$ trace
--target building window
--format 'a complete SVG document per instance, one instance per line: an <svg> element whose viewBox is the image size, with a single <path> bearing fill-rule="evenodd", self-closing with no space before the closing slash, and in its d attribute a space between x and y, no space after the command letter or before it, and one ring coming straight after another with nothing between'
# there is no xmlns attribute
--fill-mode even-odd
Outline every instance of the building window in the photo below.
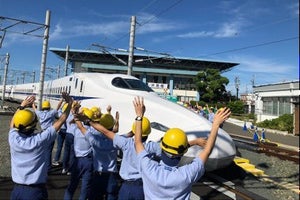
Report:
<svg viewBox="0 0 300 200"><path fill-rule="evenodd" d="M286 97L282 97L284 98L279 98L279 116L285 114L291 114L291 107L290 98Z"/></svg>
<svg viewBox="0 0 300 200"><path fill-rule="evenodd" d="M283 115L284 114L290 114L291 112L291 107L290 98L288 97L281 97L279 98L264 98L263 101L263 113L268 115L279 116Z"/></svg>

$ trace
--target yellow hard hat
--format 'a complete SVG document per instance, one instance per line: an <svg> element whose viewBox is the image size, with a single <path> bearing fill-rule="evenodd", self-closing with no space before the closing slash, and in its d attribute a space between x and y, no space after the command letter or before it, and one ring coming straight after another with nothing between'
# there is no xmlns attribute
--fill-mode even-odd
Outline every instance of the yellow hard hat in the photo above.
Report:
<svg viewBox="0 0 300 200"><path fill-rule="evenodd" d="M94 107L91 108L90 111L91 109L94 113L98 112L101 113L101 111L99 107L94 106Z"/></svg>
<svg viewBox="0 0 300 200"><path fill-rule="evenodd" d="M164 151L173 155L180 155L180 156L187 152L188 148L188 142L187 137L184 131L178 128L170 128L165 134L161 142L161 147Z"/></svg>
<svg viewBox="0 0 300 200"><path fill-rule="evenodd" d="M219 110L215 113L218 113L224 110L223 106L222 108L218 109Z"/></svg>
<svg viewBox="0 0 300 200"><path fill-rule="evenodd" d="M23 109L25 110L21 110L17 111L13 117L13 123L14 127L18 129L19 131L24 132L33 128L36 126L37 120L36 116L34 112L28 109Z"/></svg>
<svg viewBox="0 0 300 200"><path fill-rule="evenodd" d="M101 109L98 107L93 107L90 109L93 113L94 117L94 121L100 121L101 113Z"/></svg>
<svg viewBox="0 0 300 200"><path fill-rule="evenodd" d="M50 109L51 105L50 107L50 102L46 100L47 101L43 101L42 104L42 109Z"/></svg>
<svg viewBox="0 0 300 200"><path fill-rule="evenodd" d="M107 129L109 129L113 128L115 122L113 116L111 114L107 113L102 115L101 114L100 120L101 121L99 121L102 126L103 126Z"/></svg>
<svg viewBox="0 0 300 200"><path fill-rule="evenodd" d="M93 113L90 109L86 108L84 109L83 110L83 114L91 120L93 121Z"/></svg>
<svg viewBox="0 0 300 200"><path fill-rule="evenodd" d="M151 132L151 128L149 119L147 117L143 117L142 120L142 137L144 137L148 136ZM135 120L132 125L132 131L135 135L136 128L136 125Z"/></svg>

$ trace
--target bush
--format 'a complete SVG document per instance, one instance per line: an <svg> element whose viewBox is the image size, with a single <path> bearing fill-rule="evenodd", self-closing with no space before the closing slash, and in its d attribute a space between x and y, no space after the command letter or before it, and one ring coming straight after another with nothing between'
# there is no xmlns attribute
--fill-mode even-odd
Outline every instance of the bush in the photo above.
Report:
<svg viewBox="0 0 300 200"><path fill-rule="evenodd" d="M231 101L233 102L229 102L228 105L225 105L230 108L232 113L235 114L243 114L244 112L244 103L241 101Z"/></svg>
<svg viewBox="0 0 300 200"><path fill-rule="evenodd" d="M294 132L293 131L293 114L284 114L278 118L271 120L265 120L261 122L256 124L256 125L264 128L277 129L275 130L288 131L290 133Z"/></svg>

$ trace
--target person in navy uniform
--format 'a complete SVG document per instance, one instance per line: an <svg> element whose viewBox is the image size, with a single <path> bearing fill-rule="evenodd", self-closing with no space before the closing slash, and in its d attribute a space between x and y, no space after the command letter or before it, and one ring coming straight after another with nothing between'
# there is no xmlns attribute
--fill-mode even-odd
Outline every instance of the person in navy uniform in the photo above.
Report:
<svg viewBox="0 0 300 200"><path fill-rule="evenodd" d="M90 125L87 123L83 124L74 118L73 123L75 122L77 126L74 130L74 147L75 157L73 165L71 171L71 177L68 185L65 191L64 198L66 200L73 199L74 194L79 184L81 179L81 186L79 199L82 200L91 199L92 176L93 174L93 164L92 147L89 142L87 138L82 134L81 129L83 127L86 129L90 129ZM82 109L82 113L90 119L92 118L93 112L86 108ZM76 104L78 105L73 105L72 112L73 114L76 113L80 106L80 104Z"/></svg>
<svg viewBox="0 0 300 200"><path fill-rule="evenodd" d="M65 174L70 175L72 170L72 167L74 163L75 158L74 145L74 131L76 128L77 127L75 123L70 123L74 118L72 113L71 111L65 123L66 129L65 142L63 150L63 158L62 165L63 169L62 170L62 174ZM67 103L63 106L62 110L66 110L65 109L68 105ZM72 107L77 104L77 101L74 101Z"/></svg>
<svg viewBox="0 0 300 200"><path fill-rule="evenodd" d="M66 132L67 126L66 121L62 126L57 136L56 142L57 146L54 158L52 162L52 165L55 166L59 166L60 164L60 160L61 154L64 144L64 143L66 136ZM60 117L63 113L64 111L67 106L66 102L62 107L59 108L57 116Z"/></svg>
<svg viewBox="0 0 300 200"><path fill-rule="evenodd" d="M58 116L58 111L62 104L63 100L64 99L61 99L58 104L56 109L51 109L51 105L49 101L47 100L43 101L41 106L41 110L38 110L33 102L32 107L36 114L39 120L40 125L42 130L45 130L53 124L55 120ZM54 140L49 149L49 155L48 166L48 170L52 169L51 168L52 152L54 145L55 141ZM59 137L59 134L58 135Z"/></svg>
<svg viewBox="0 0 300 200"><path fill-rule="evenodd" d="M78 124L80 129L83 135L87 138L90 143L92 147L93 157L93 163L94 171L93 175L92 192L92 196L91 200L100 200L105 199L110 200L114 200L118 199L118 193L119 189L118 182L118 177L117 154L117 149L113 145L113 141L100 132L93 128L87 129L79 123ZM116 133L118 132L119 126L119 114L117 111L115 119L109 112L101 115L102 116L97 115L98 110L92 109L89 110L94 111L92 120L101 124L107 129Z"/></svg>
<svg viewBox="0 0 300 200"><path fill-rule="evenodd" d="M26 108L33 104L35 100L35 96L30 96L23 100L22 102L12 119L10 124L9 137L9 142L11 158L11 172L14 185L11 195L12 200L20 199L29 200L43 200L48 199L48 195L46 187L48 167L48 155L50 146L56 138L57 132L68 117L71 108L69 105L59 119L50 126L44 130L36 133L35 131L38 119L34 111L28 108ZM62 93L63 99L71 105L73 100L68 94Z"/></svg>
<svg viewBox="0 0 300 200"><path fill-rule="evenodd" d="M186 134L180 128L170 128L165 134L161 142L162 154L160 163L151 159L150 155L145 148L142 139L142 120L144 116L144 103L143 98L137 97L134 100L134 106L137 117L136 118L135 148L137 154L139 170L142 176L145 199L190 199L191 188L193 183L199 180L204 173L204 165L208 158L214 146L219 126L225 120L229 117L231 113L229 109L225 109L217 113L215 116L211 131L206 144L203 150L191 163L182 166L178 166L180 160L189 147Z"/></svg>

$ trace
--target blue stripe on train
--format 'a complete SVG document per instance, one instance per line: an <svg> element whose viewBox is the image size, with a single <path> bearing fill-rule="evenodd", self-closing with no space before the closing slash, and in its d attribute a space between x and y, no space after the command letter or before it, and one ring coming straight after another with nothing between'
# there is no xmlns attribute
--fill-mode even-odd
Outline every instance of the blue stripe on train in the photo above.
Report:
<svg viewBox="0 0 300 200"><path fill-rule="evenodd" d="M103 99L98 97L81 96L77 96L71 95L71 96L74 100L79 101L91 99ZM46 98L52 100L56 100L58 101L61 97L61 95L57 94L43 94L43 98ZM14 92L13 94L19 95L23 95L24 97L32 95L37 95L37 93L33 93L19 92Z"/></svg>

